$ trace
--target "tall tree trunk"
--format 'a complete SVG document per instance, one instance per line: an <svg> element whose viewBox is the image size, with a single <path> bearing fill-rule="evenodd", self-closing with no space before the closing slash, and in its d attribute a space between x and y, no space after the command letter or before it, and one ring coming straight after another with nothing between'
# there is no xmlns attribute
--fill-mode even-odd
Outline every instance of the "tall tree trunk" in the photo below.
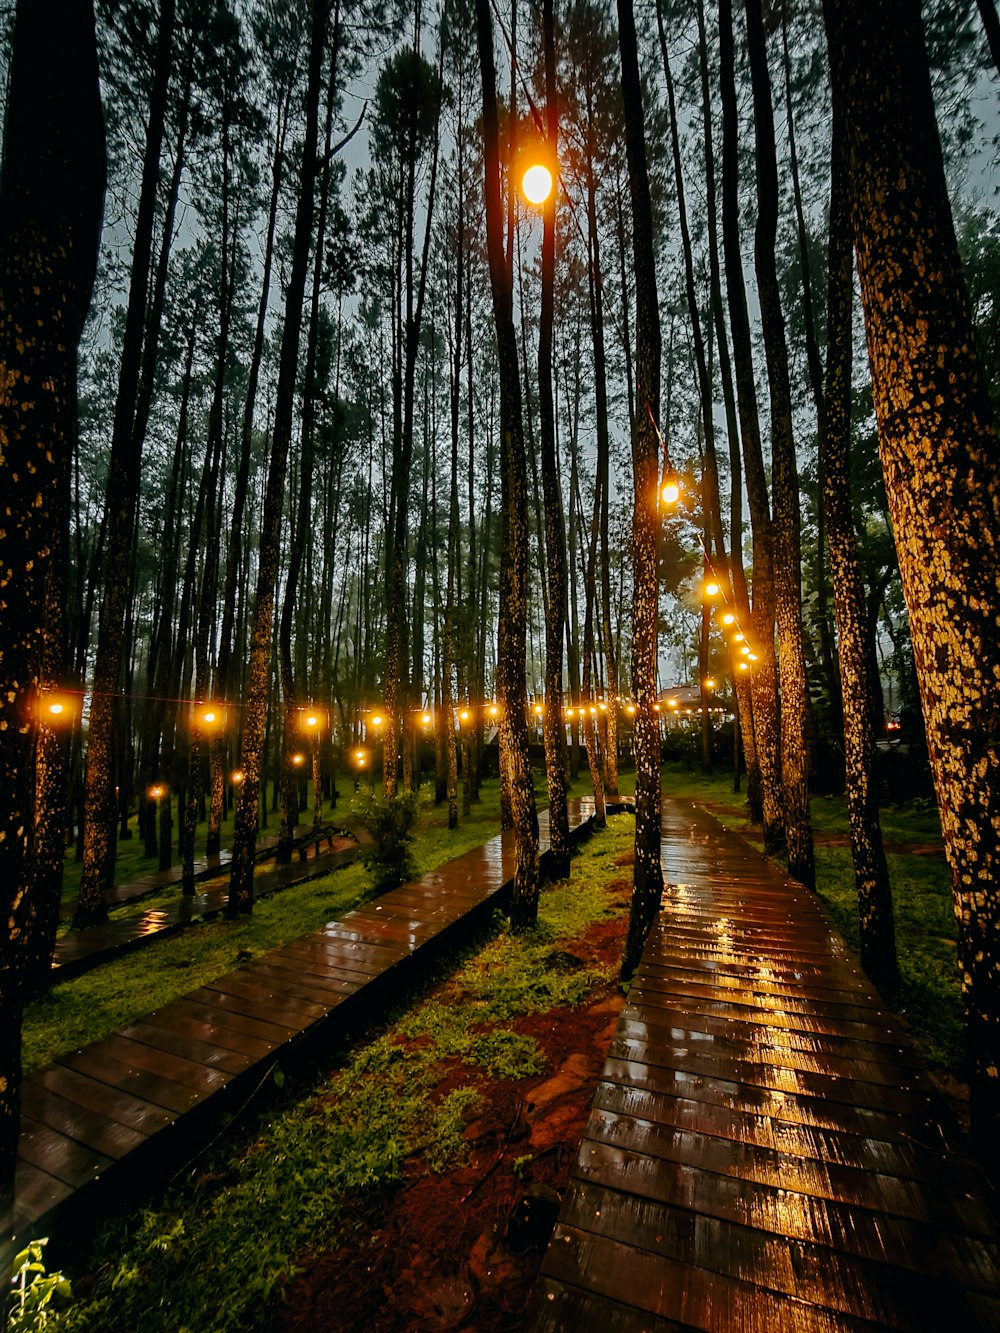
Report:
<svg viewBox="0 0 1000 1333"><path fill-rule="evenodd" d="M51 961L50 923L58 909L59 884L44 868L50 852L51 831L37 825L52 813L33 809L37 797L52 797L47 774L58 761L39 728L40 688L52 683L49 671L64 655L60 564L68 539L68 480L76 430L76 356L95 276L105 180L105 149L92 4L57 0L46 6L18 0L11 37L8 96L0 196L0 415L3 437L0 476L6 520L0 527L0 565L3 588L0 607L0 775L4 797L0 807L0 1014L0 1229L5 1257L13 1223L13 1185L20 1126L21 1030L26 984L46 971ZM50 598L60 605L52 621Z"/></svg>
<svg viewBox="0 0 1000 1333"><path fill-rule="evenodd" d="M802 317L809 382L816 412L818 434L822 434L824 409L821 362L813 302L807 226L802 199L796 142L786 0L782 0L781 26L789 173L791 177L801 275ZM836 668L832 632L827 597L825 521L824 508L820 497L817 507L815 605L814 622L818 630L824 678L837 730L843 723L839 675Z"/></svg>
<svg viewBox="0 0 1000 1333"><path fill-rule="evenodd" d="M527 489L519 372L513 316L512 283L503 250L503 228L498 141L498 116L491 19L488 0L476 0L477 31L483 92L484 132L485 208L488 256L499 359L501 458L501 558L498 659L497 666L501 763L506 770L517 857L510 915L516 928L535 923L539 891L538 824L531 770L526 712L525 645L526 641L528 540Z"/></svg>
<svg viewBox="0 0 1000 1333"><path fill-rule="evenodd" d="M753 584L752 629L749 605L738 605L743 632L754 639L759 660L751 677L754 746L760 772L765 847L775 851L783 840L783 815L781 803L774 644L774 597L771 517L763 458L740 238L738 113L734 69L733 17L731 0L720 0L719 11L721 100L723 115L723 244L740 428L753 537Z"/></svg>
<svg viewBox="0 0 1000 1333"><path fill-rule="evenodd" d="M990 1167L1000 1170L1000 1072L996 1037L1000 1014L1000 898L994 888L1000 868L1000 784L997 780L1000 682L1000 547L996 541L1000 485L1000 447L976 357L974 333L945 182L919 7L914 0L889 0L875 7L857 0L830 0L824 5L835 105L846 121L853 226L883 467L907 607L931 764L952 880L972 1084L973 1133Z"/></svg>
<svg viewBox="0 0 1000 1333"><path fill-rule="evenodd" d="M761 0L746 0L748 50L754 101L756 137L757 217L755 240L755 258L770 395L773 517L772 522L774 584L779 648L781 773L789 873L810 888L816 887L808 786L810 764L807 737L808 700L804 659L801 600L800 514L787 350L776 263L778 208L778 184L773 115Z"/></svg>
<svg viewBox="0 0 1000 1333"><path fill-rule="evenodd" d="M285 712L284 740L285 744L281 772L282 808L279 838L275 853L277 863L290 863L299 810L298 788L300 775L295 759L303 739L299 725L302 715L298 706L299 689L305 682L297 679L292 656L292 633L303 563L308 543L313 533L312 501L317 405L316 375L321 313L321 296L331 184L331 160L329 145L335 101L339 30L335 19L322 141L324 148L318 216L316 221L308 339L304 375L297 520L291 542L278 630L278 646L282 695Z"/></svg>
<svg viewBox="0 0 1000 1333"><path fill-rule="evenodd" d="M706 205L708 224L709 275L713 321L726 419L730 462L729 567L734 607L745 625L751 623L749 596L743 562L743 485L739 427L722 293L718 236L711 92L703 0L697 2L704 138ZM738 670L730 644L729 660L741 741L747 773L747 802L752 823L762 823L764 816L762 777L756 747L750 681ZM738 750L734 789L739 790Z"/></svg>
<svg viewBox="0 0 1000 1333"><path fill-rule="evenodd" d="M406 271L406 307L403 334L402 400L399 445L394 451L393 486L395 497L390 545L387 549L387 609L385 663L385 695L386 717L383 754L383 783L386 796L397 793L397 765L406 728L405 722L408 708L405 662L406 591L405 587L408 492L413 450L415 378L428 276L428 265L440 147L441 85L439 81L436 101L431 170L428 188L419 277L414 287L412 238L414 219L416 158L415 125L412 129L405 200L406 226L404 243ZM440 42L440 61L444 53L443 33Z"/></svg>
<svg viewBox="0 0 1000 1333"><path fill-rule="evenodd" d="M553 165L553 186L544 206L541 263L541 303L538 356L540 442L548 577L547 614L545 624L545 709L543 724L550 821L550 856L553 878L562 878L570 872L570 850L567 799L567 755L563 709L563 640L566 621L567 581L566 538L556 450L555 417L552 380L556 224L558 116L554 42L553 0L543 0L543 32L546 108L546 148Z"/></svg>
<svg viewBox="0 0 1000 1333"><path fill-rule="evenodd" d="M634 882L628 936L622 964L622 978L629 979L638 965L645 939L658 910L663 888L660 854L661 827L660 750L658 721L655 713L659 594L657 562L658 512L658 428L661 348L651 205L647 169L636 33L631 0L618 0L623 99L633 226L633 250L636 290L636 347L637 403L632 443L634 481L633 538L633 615L632 686L636 712L634 722L636 754L635 806L636 810Z"/></svg>
<svg viewBox="0 0 1000 1333"><path fill-rule="evenodd" d="M312 0L304 143L299 174L297 206L290 275L287 288L270 458L262 521L258 573L244 701L241 764L244 780L240 787L235 818L233 855L227 915L233 917L252 911L254 866L263 744L267 707L267 691L275 592L279 565L284 487L291 435L303 307L311 242L317 158L319 109L327 13L327 0Z"/></svg>
<svg viewBox="0 0 1000 1333"><path fill-rule="evenodd" d="M835 114L833 121L827 315L827 376L820 450L821 501L825 509L838 637L838 653L844 714L845 772L851 846L857 890L862 964L874 983L889 997L899 988L892 898L879 818L876 761L877 757L866 649L866 608L852 515L850 477L853 255L846 155L841 117Z"/></svg>
<svg viewBox="0 0 1000 1333"><path fill-rule="evenodd" d="M129 587L129 564L140 482L142 439L135 429L158 183L175 21L175 0L161 0L156 60L151 93L124 334L110 455L104 521L108 533L103 572L104 593L101 607L93 682L86 769L86 803L84 860L74 924L79 927L106 920L105 892L113 883L116 845L114 785L112 763L114 721L123 661L124 624Z"/></svg>

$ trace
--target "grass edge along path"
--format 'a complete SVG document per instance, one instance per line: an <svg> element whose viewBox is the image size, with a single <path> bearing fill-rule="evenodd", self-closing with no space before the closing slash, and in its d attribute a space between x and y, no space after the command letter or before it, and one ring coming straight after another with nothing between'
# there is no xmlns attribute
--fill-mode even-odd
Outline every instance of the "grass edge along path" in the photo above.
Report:
<svg viewBox="0 0 1000 1333"><path fill-rule="evenodd" d="M592 836L575 857L570 878L542 888L538 927L514 936L497 912L485 933L399 1007L385 1029L350 1051L339 1068L305 1088L285 1088L281 1098L238 1143L217 1148L184 1185L169 1192L162 1202L109 1224L103 1231L64 1325L67 1330L224 1331L262 1327L267 1305L295 1275L297 1258L350 1241L350 1230L341 1230L348 1202L353 1226L365 1200L376 1201L400 1182L405 1161L418 1153L432 1172L460 1163L469 1149L462 1132L476 1107L475 1069L516 1079L538 1076L544 1067L535 1041L503 1026L519 1014L578 1004L599 988L615 991L617 966L566 968L559 941L576 937L585 925L627 911L627 897L611 903L607 881L621 877L620 858L631 853L632 817L620 814ZM434 1092L443 1068L458 1060L467 1068L468 1078L456 1080L452 1069L444 1096Z"/></svg>
<svg viewBox="0 0 1000 1333"><path fill-rule="evenodd" d="M367 901L372 895L371 876L358 862L256 901L252 915L233 922L222 917L200 922L145 949L103 964L97 969L57 982L25 1008L22 1064L26 1073L50 1062L62 1053L99 1040L265 952L305 934ZM499 783L494 781L482 784L483 799L455 830L447 830L447 809L432 806L429 796L422 801L413 846L417 875L423 875L499 833Z"/></svg>

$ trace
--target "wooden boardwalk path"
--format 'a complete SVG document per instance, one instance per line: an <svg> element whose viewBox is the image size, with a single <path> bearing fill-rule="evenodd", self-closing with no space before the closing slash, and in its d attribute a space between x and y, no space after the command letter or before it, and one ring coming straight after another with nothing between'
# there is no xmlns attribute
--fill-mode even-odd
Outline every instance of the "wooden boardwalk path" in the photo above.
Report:
<svg viewBox="0 0 1000 1333"><path fill-rule="evenodd" d="M663 802L664 900L612 1043L556 1230L547 1250L527 1325L538 1330L768 1330L1000 1329L1000 1242L995 1197L963 1145L901 1025L885 1009L814 895L785 877L704 811L685 802Z"/></svg>
<svg viewBox="0 0 1000 1333"><path fill-rule="evenodd" d="M202 890L192 895L179 895L176 900L71 933L56 941L52 963L52 981L72 977L221 913L228 899L229 883L227 866L231 859L229 851L202 861L195 878L205 884ZM363 841L355 835L329 830L319 838L310 833L299 839L300 858L255 873L255 894L258 898L330 872L357 859L371 839L366 830ZM108 907L134 902L173 885L181 886L181 866L152 872L130 885L117 886L107 898ZM258 861L272 854L278 838L271 837L258 844ZM325 851L320 848L321 841L327 844Z"/></svg>
<svg viewBox="0 0 1000 1333"><path fill-rule="evenodd" d="M377 1017L417 966L438 956L500 904L514 876L513 834L505 834L304 937L269 952L104 1040L68 1053L24 1079L21 1137L12 1216L0 1220L0 1270L5 1271L14 1247L37 1235L71 1235L75 1225L92 1228L95 1209L124 1203L164 1181L210 1141L224 1116L238 1113L281 1060L283 1067L360 1029ZM576 837L590 825L593 801L570 801L570 823ZM539 815L541 852L547 850L547 813Z"/></svg>

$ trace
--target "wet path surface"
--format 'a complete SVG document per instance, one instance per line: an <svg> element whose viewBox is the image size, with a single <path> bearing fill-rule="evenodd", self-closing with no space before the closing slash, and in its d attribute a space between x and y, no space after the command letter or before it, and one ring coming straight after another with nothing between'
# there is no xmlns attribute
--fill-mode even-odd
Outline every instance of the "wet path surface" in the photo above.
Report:
<svg viewBox="0 0 1000 1333"><path fill-rule="evenodd" d="M284 1069L329 1049L379 1018L417 969L452 950L505 898L515 867L513 835L507 833L291 943L268 952L103 1040L68 1053L25 1078L22 1101L22 1127L12 1215L0 1220L0 1269L17 1247L37 1235L72 1235L74 1228L93 1228L95 1212L136 1201L170 1176L212 1141L225 1118L237 1115L268 1081L279 1062ZM593 801L570 801L570 825L576 838L590 825ZM548 815L539 814L541 850L547 849Z"/></svg>
<svg viewBox="0 0 1000 1333"><path fill-rule="evenodd" d="M222 913L228 901L230 853L226 852L201 862L195 879L200 882L216 877L198 892L98 925L71 932L56 942L52 964L53 982L74 976L175 933L196 922L209 919ZM319 838L310 835L300 840L300 851L291 862L255 870L254 895L258 898L324 874L357 860L364 849L354 834L332 830ZM179 866L165 872L153 872L130 885L116 887L106 899L109 907L135 902L165 888L181 885L181 870ZM258 842L258 860L267 858L277 842L277 836Z"/></svg>
<svg viewBox="0 0 1000 1333"><path fill-rule="evenodd" d="M971 1159L899 1022L883 1006L818 900L697 807L665 799L663 827L664 900L610 1049L560 1218L546 1254L529 1321L535 1329L847 1330L881 1328L924 1330L1000 1328L1000 1245L995 1196Z"/></svg>

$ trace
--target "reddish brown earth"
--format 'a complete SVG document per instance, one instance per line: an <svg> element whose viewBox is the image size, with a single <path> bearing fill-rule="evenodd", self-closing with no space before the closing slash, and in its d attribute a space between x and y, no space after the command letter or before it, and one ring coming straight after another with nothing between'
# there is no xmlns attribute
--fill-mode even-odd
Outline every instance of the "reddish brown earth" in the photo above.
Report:
<svg viewBox="0 0 1000 1333"><path fill-rule="evenodd" d="M580 1141L594 1090L625 998L611 985L595 990L583 1005L527 1015L503 1026L534 1037L547 1055L547 1071L537 1077L514 1082L490 1078L458 1061L443 1071L436 1095L474 1081L483 1097L467 1127L468 1159L458 1168L438 1175L429 1171L420 1156L409 1160L402 1186L374 1207L349 1219L349 1240L339 1249L298 1258L300 1271L270 1318L273 1333L337 1330L377 1333L447 1330L511 1330L520 1324ZM594 924L576 940L559 942L559 948L592 966L596 961L617 966L629 918L626 913ZM613 886L626 903L631 881L623 879Z"/></svg>

